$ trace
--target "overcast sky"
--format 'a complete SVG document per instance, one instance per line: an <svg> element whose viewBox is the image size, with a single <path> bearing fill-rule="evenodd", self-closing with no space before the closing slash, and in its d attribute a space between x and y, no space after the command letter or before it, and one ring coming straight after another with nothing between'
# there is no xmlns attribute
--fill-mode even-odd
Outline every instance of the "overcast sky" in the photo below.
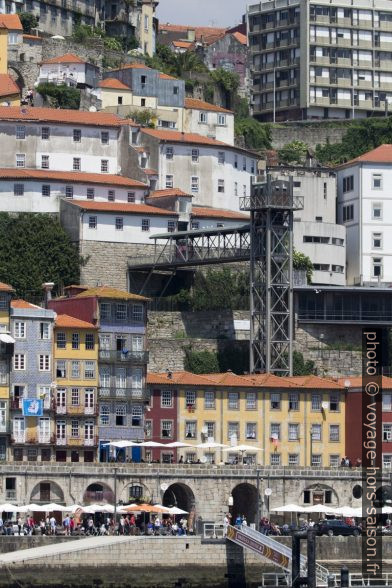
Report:
<svg viewBox="0 0 392 588"><path fill-rule="evenodd" d="M248 2L245 0L159 0L159 5L157 9L157 15L161 23L182 24L187 24L195 26L209 26L220 27L233 26L241 21L242 14L246 13L246 8L247 4L255 4L258 0L252 0Z"/></svg>

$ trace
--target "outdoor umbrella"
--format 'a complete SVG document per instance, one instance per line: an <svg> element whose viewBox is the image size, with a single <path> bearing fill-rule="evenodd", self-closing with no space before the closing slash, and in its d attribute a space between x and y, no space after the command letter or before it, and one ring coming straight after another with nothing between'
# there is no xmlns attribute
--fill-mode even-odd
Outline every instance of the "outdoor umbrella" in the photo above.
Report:
<svg viewBox="0 0 392 588"><path fill-rule="evenodd" d="M32 503L33 504L29 504L25 507L26 511L35 512L46 512L44 505L40 505Z"/></svg>
<svg viewBox="0 0 392 588"><path fill-rule="evenodd" d="M213 441L207 441L207 442L199 444L195 446L194 447L202 449L209 449L222 448L226 448L227 446L228 445L218 443Z"/></svg>
<svg viewBox="0 0 392 588"><path fill-rule="evenodd" d="M123 506L122 509L127 512L136 512L159 513L166 513L167 511L166 507L161 507L163 506L159 505L154 506L149 504L143 503L145 504L135 505Z"/></svg>
<svg viewBox="0 0 392 588"><path fill-rule="evenodd" d="M171 513L169 514L178 515L185 514L189 514L188 512L177 507L172 507L168 508L168 511Z"/></svg>
<svg viewBox="0 0 392 588"><path fill-rule="evenodd" d="M303 512L308 514L315 513L335 514L337 510L332 507L329 507L323 504L314 504L314 505L306 507L304 507Z"/></svg>
<svg viewBox="0 0 392 588"><path fill-rule="evenodd" d="M161 443L152 441L146 441L148 442L143 442L139 444L138 445L142 447L152 447L150 448L159 447L165 447L165 445Z"/></svg>
<svg viewBox="0 0 392 588"><path fill-rule="evenodd" d="M140 446L140 443L136 443L132 441L120 440L119 441L115 441L104 444L105 446L109 446L114 447L120 449L130 447Z"/></svg>
<svg viewBox="0 0 392 588"><path fill-rule="evenodd" d="M82 506L77 504L72 504L74 505L71 505L64 507L64 512L70 512L73 514L77 512L79 510L83 510L83 508Z"/></svg>
<svg viewBox="0 0 392 588"><path fill-rule="evenodd" d="M392 512L392 507L388 506L384 506L383 508L382 506L382 514L391 514Z"/></svg>
<svg viewBox="0 0 392 588"><path fill-rule="evenodd" d="M0 512L12 513L13 512L17 513L18 512L25 512L26 507L13 505L9 503L3 503L5 504L0 504Z"/></svg>
<svg viewBox="0 0 392 588"><path fill-rule="evenodd" d="M305 512L303 507L300 506L295 504L288 504L286 505L270 509L272 510L270 511L279 512L295 512L300 513Z"/></svg>
<svg viewBox="0 0 392 588"><path fill-rule="evenodd" d="M247 445L243 444L245 445L239 445L223 449L223 451L228 452L230 451L235 452L240 451L238 452L257 451L262 451L264 450L255 446Z"/></svg>
<svg viewBox="0 0 392 588"><path fill-rule="evenodd" d="M45 508L45 512L52 512L56 511L61 512L67 512L69 511L68 507L60 505L54 503L50 503L48 504L42 505L42 508Z"/></svg>
<svg viewBox="0 0 392 588"><path fill-rule="evenodd" d="M177 442L173 442L166 444L162 444L166 447L169 448L179 448L192 447L196 447L193 445L188 443L176 441Z"/></svg>
<svg viewBox="0 0 392 588"><path fill-rule="evenodd" d="M334 510L334 514L335 514L348 517L353 517L360 516L362 515L358 513L363 511L361 510L363 509L359 509L347 506L341 506L343 507L335 508Z"/></svg>

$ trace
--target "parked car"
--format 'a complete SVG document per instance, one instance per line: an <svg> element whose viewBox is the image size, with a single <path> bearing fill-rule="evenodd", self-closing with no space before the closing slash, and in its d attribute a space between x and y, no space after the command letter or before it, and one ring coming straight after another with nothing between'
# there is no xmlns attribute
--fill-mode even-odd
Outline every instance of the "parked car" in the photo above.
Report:
<svg viewBox="0 0 392 588"><path fill-rule="evenodd" d="M331 536L342 535L349 536L347 535L359 536L361 533L361 527L349 525L342 520L328 519L314 526L317 528L318 534Z"/></svg>

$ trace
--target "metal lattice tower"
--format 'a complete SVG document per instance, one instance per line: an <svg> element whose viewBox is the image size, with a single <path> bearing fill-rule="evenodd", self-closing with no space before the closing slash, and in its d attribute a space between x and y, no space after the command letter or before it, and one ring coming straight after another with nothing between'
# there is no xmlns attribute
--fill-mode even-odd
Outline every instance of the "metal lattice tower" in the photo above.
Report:
<svg viewBox="0 0 392 588"><path fill-rule="evenodd" d="M253 183L250 197L241 198L241 208L251 212L250 297L250 314L251 318L250 333L250 373L262 373L267 372L285 375L292 375L293 319L293 289L292 270L293 248L293 211L303 208L303 197L293 195L293 178L286 181L274 180L268 175L266 181Z"/></svg>

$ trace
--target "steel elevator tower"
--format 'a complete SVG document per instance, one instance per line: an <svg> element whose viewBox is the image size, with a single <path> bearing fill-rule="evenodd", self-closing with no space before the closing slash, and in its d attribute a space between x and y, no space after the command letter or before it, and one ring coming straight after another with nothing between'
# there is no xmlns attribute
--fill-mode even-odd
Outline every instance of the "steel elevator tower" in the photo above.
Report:
<svg viewBox="0 0 392 588"><path fill-rule="evenodd" d="M250 373L268 372L283 375L292 375L293 323L293 274L292 270L293 252L293 212L303 208L303 197L294 195L293 190L293 177L287 181L273 180L267 175L266 181L253 183L251 187L251 196L241 198L241 209L251 211L250 292Z"/></svg>

